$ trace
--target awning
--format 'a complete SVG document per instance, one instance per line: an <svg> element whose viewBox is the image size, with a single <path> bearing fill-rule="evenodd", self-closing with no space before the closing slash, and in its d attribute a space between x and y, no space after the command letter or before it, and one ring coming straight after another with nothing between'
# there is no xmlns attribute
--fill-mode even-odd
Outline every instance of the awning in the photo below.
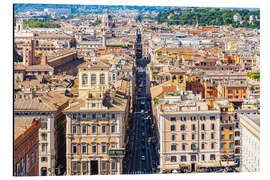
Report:
<svg viewBox="0 0 270 180"><path fill-rule="evenodd" d="M206 163L198 164L198 167L207 167L205 168L210 167L220 167L220 163L214 162L216 163Z"/></svg>
<svg viewBox="0 0 270 180"><path fill-rule="evenodd" d="M180 164L179 167L189 167L189 165L187 164Z"/></svg>
<svg viewBox="0 0 270 180"><path fill-rule="evenodd" d="M221 166L225 166L223 167L230 166L235 166L235 162L233 161L221 161Z"/></svg>

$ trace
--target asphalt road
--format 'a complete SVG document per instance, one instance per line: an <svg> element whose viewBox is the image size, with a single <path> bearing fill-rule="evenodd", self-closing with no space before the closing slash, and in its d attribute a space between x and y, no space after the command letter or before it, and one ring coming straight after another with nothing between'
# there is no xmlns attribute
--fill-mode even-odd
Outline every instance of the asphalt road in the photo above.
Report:
<svg viewBox="0 0 270 180"><path fill-rule="evenodd" d="M138 34L137 39L137 47L140 48L136 50L137 69L136 73L136 77L135 100L133 108L132 121L131 125L129 129L129 139L126 156L125 158L126 162L126 166L124 169L124 174L149 174L154 173L156 166L156 160L153 159L153 157L158 157L155 146L151 140L155 134L154 133L152 127L153 120L152 119L151 102L151 98L146 96L146 75L145 71L140 71L146 67L146 63L141 60L141 36L142 35Z"/></svg>

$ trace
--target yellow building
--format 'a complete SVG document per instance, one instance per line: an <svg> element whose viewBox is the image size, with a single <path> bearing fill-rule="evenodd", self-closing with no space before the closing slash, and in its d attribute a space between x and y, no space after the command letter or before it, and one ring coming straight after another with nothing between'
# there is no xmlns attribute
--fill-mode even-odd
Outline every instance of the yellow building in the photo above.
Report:
<svg viewBox="0 0 270 180"><path fill-rule="evenodd" d="M127 122L130 105L130 96L131 88L130 81L122 80L112 85L109 84L109 65L102 62L87 62L79 66L79 97L69 104L69 106L64 112L67 118L66 131L66 147L67 151L66 156L67 175L86 175L109 174L121 174L123 171L123 159L125 152L126 141L125 140L126 136Z"/></svg>
<svg viewBox="0 0 270 180"><path fill-rule="evenodd" d="M181 89L182 90L186 90L186 75L185 71L179 70L172 70L168 73L170 73L170 82L174 85Z"/></svg>

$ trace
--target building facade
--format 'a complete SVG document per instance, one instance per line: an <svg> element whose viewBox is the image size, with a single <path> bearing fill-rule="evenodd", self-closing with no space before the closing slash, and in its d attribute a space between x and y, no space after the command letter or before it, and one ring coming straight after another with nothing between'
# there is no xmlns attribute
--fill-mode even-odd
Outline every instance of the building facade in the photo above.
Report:
<svg viewBox="0 0 270 180"><path fill-rule="evenodd" d="M158 106L157 113L157 118L159 119L160 155L160 168L162 172L171 171L174 169L186 168L190 171L196 171L197 168L205 166L210 167L215 167L219 165L220 154L219 145L220 147L219 137L220 139L219 130L219 120L220 122L219 113L216 109L209 109L206 102L201 102L195 103L190 102L183 105L164 105Z"/></svg>
<svg viewBox="0 0 270 180"><path fill-rule="evenodd" d="M241 171L246 172L259 172L260 170L260 121L259 116L258 114L254 115L244 114L238 114L240 120L241 138L241 164L240 162Z"/></svg>
<svg viewBox="0 0 270 180"><path fill-rule="evenodd" d="M67 171L67 175L86 175L109 174L121 174L123 171L123 159L125 152L127 123L130 105L131 86L129 81L122 80L118 82L119 84L110 85L109 80L109 70L108 65L98 62L91 63L87 62L79 66L79 97L72 103L69 106L64 112L66 115L67 120L66 129L66 146L67 152L66 157Z"/></svg>
<svg viewBox="0 0 270 180"><path fill-rule="evenodd" d="M41 125L41 119L25 118L15 118L14 121L14 138L13 167L13 175L16 176L38 176L39 174L39 129Z"/></svg>

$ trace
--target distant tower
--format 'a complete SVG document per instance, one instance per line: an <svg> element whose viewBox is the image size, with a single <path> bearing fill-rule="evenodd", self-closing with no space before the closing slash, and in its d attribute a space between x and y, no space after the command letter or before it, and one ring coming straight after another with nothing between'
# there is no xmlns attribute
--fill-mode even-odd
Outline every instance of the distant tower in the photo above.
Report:
<svg viewBox="0 0 270 180"><path fill-rule="evenodd" d="M106 34L104 29L102 29L102 41L103 47L106 47Z"/></svg>
<svg viewBox="0 0 270 180"><path fill-rule="evenodd" d="M23 45L23 64L27 66L33 65L34 64L35 52L35 42L36 41L32 40L30 41L29 41L24 44Z"/></svg>
<svg viewBox="0 0 270 180"><path fill-rule="evenodd" d="M196 15L196 28L198 28L198 17Z"/></svg>
<svg viewBox="0 0 270 180"><path fill-rule="evenodd" d="M23 21L24 20L20 19L16 21L16 32L19 32L23 30Z"/></svg>
<svg viewBox="0 0 270 180"><path fill-rule="evenodd" d="M113 25L112 21L112 17L110 14L109 16L108 9L106 9L104 14L103 15L102 20L102 24L103 28L112 28L112 23Z"/></svg>

